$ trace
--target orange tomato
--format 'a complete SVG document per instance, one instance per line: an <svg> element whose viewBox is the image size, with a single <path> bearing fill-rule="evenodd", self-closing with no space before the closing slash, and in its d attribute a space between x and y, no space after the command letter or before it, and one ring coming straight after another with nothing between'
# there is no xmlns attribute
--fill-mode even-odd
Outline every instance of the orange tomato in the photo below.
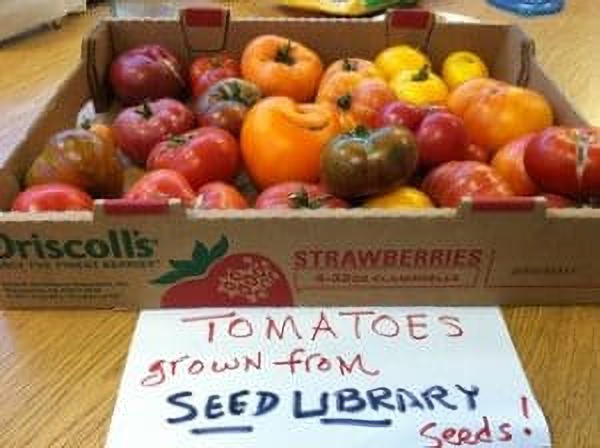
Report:
<svg viewBox="0 0 600 448"><path fill-rule="evenodd" d="M515 194L521 196L532 196L539 193L539 189L529 176L525 168L524 159L525 150L536 134L528 134L502 147L495 155L491 163L492 166L496 171L509 185Z"/></svg>
<svg viewBox="0 0 600 448"><path fill-rule="evenodd" d="M447 106L450 111L455 114L462 117L468 106L476 99L497 87L503 84L503 83L494 79L486 78L478 78L466 82L454 89L450 94L447 101Z"/></svg>
<svg viewBox="0 0 600 448"><path fill-rule="evenodd" d="M496 150L512 141L529 133L541 131L551 126L553 122L553 114L550 106L543 96L536 92L531 90L510 86L492 90L482 96L467 108L463 117L468 132L473 142L487 148Z"/></svg>
<svg viewBox="0 0 600 448"><path fill-rule="evenodd" d="M240 140L244 162L249 175L257 186L263 189L281 182L298 181L312 183L318 182L320 170L320 158L322 149L329 140L339 133L340 129L338 118L332 107L327 104L300 104L288 97L271 97L258 102L248 113L243 125Z"/></svg>
<svg viewBox="0 0 600 448"><path fill-rule="evenodd" d="M539 132L552 125L553 121L553 113L550 105L542 95L532 90L513 86L503 82L484 79L474 79L463 84L454 90L450 95L448 102L449 109L454 113L462 117L473 143L488 149L494 152L510 142L532 132Z"/></svg>
<svg viewBox="0 0 600 448"><path fill-rule="evenodd" d="M264 35L256 38L247 45L243 53L241 63L241 69L243 77L257 85L265 96L286 96L300 102L310 101L314 98L323 69L321 59L315 52L299 43L274 35Z"/></svg>
<svg viewBox="0 0 600 448"><path fill-rule="evenodd" d="M338 111L341 126L343 130L350 130L360 125L374 128L378 111L385 105L396 100L396 96L389 86L382 80L377 78L365 78L357 72L340 72L331 77L327 82L322 84L317 97L317 102L329 104Z"/></svg>
<svg viewBox="0 0 600 448"><path fill-rule="evenodd" d="M324 73L320 81L321 87L329 81L333 77L339 73L357 73L366 77L379 77L380 75L377 68L375 67L374 63L365 59L355 58L345 58L336 61L330 65L328 67Z"/></svg>

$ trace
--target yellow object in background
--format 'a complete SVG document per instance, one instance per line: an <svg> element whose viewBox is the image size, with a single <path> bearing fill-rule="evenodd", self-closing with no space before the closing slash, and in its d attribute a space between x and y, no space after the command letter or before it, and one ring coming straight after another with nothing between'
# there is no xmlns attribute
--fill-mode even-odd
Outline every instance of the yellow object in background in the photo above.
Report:
<svg viewBox="0 0 600 448"><path fill-rule="evenodd" d="M417 105L445 105L449 93L448 88L442 79L431 71L427 64L421 68L416 70L406 70L401 72L392 79L390 86L396 94L399 99Z"/></svg>
<svg viewBox="0 0 600 448"><path fill-rule="evenodd" d="M375 60L375 64L380 73L389 81L402 72L408 70L418 70L426 65L430 66L431 62L427 56L418 50L408 45L402 45L389 48L379 53Z"/></svg>
<svg viewBox="0 0 600 448"><path fill-rule="evenodd" d="M397 6L401 7L414 6L418 3L418 0L279 0L279 4L286 7L317 11L334 15L347 16L358 16L370 14L378 11L382 11L391 6Z"/></svg>
<svg viewBox="0 0 600 448"><path fill-rule="evenodd" d="M442 74L443 78L450 90L454 89L460 85L472 79L489 77L489 71L486 65L480 57L474 53L466 51L458 51L450 54L445 60L443 64Z"/></svg>
<svg viewBox="0 0 600 448"><path fill-rule="evenodd" d="M434 205L430 198L424 193L416 188L408 187L401 187L390 192L370 199L365 202L363 206L366 208L400 209L411 208L433 208Z"/></svg>

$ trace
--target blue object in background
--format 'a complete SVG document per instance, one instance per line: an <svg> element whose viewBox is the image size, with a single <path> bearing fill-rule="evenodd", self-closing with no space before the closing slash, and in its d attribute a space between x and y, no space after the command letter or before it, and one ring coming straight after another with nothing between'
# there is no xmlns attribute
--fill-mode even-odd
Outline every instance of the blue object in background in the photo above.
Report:
<svg viewBox="0 0 600 448"><path fill-rule="evenodd" d="M564 0L488 0L489 3L499 8L507 10L525 16L532 16L552 14L559 12L564 8Z"/></svg>

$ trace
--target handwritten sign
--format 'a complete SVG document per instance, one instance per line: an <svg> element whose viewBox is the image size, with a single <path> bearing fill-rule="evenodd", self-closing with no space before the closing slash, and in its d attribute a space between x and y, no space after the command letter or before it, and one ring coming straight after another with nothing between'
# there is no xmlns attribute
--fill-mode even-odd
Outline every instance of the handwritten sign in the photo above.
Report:
<svg viewBox="0 0 600 448"><path fill-rule="evenodd" d="M133 339L107 442L108 448L152 447L257 448L281 447L292 448L334 447L369 448L485 446L502 447L550 447L550 438L544 416L531 391L499 310L494 308L425 308L209 309L150 311L141 313Z"/></svg>

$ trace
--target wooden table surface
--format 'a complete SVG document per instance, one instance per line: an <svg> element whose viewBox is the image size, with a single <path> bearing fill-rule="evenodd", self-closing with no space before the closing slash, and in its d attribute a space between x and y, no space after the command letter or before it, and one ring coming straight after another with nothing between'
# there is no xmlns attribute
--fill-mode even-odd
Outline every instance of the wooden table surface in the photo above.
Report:
<svg viewBox="0 0 600 448"><path fill-rule="evenodd" d="M98 447L103 445L136 316L134 312L88 311L0 311L0 448L69 447ZM600 306L570 307L534 307L505 309L504 313L532 386L549 420L555 446L561 448L600 448ZM17 140L51 93L52 89L79 56L80 38L99 16L107 13L107 9L96 9L90 14L66 19L62 30L41 32L0 48L0 154ZM588 120L600 126L600 51L600 15L597 9L597 0L567 0L567 10L560 16L517 21L537 40L539 59ZM424 0L423 4L431 9L475 16L485 20L504 21L517 19L487 6L483 0ZM281 15L287 13L274 7L274 0L211 1L230 5L238 15Z"/></svg>

